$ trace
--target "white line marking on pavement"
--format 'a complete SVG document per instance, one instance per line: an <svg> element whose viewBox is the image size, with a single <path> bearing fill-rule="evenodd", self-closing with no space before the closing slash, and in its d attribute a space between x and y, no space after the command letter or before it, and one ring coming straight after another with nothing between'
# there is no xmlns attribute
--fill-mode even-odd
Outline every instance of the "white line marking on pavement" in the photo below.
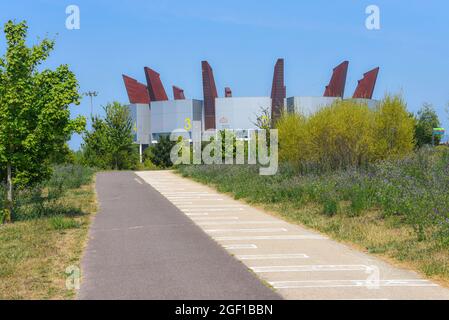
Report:
<svg viewBox="0 0 449 320"><path fill-rule="evenodd" d="M277 236L255 236L227 237L215 237L214 239L218 241L224 241L245 240L326 240L327 238L317 235L279 235Z"/></svg>
<svg viewBox="0 0 449 320"><path fill-rule="evenodd" d="M208 213L193 213L189 214L186 214L186 216L207 216L210 214Z"/></svg>
<svg viewBox="0 0 449 320"><path fill-rule="evenodd" d="M140 184L142 184L144 183L137 178L134 178L134 180Z"/></svg>
<svg viewBox="0 0 449 320"><path fill-rule="evenodd" d="M223 248L228 249L235 249L233 250L242 249L257 249L257 246L254 244L235 244L231 245L224 245Z"/></svg>
<svg viewBox="0 0 449 320"><path fill-rule="evenodd" d="M199 196L220 196L220 195L216 193L200 192L165 192L164 195L169 196L183 196L181 195L188 196L194 195ZM170 191L173 191L173 189L170 189Z"/></svg>
<svg viewBox="0 0 449 320"><path fill-rule="evenodd" d="M268 283L276 289L289 289L312 288L326 288L349 287L366 287L368 288L373 286L373 280L307 280L305 281L286 281L270 282ZM426 280L420 280L414 279L410 280L406 279L402 279L398 280L381 280L374 285L382 287L434 287L438 285Z"/></svg>
<svg viewBox="0 0 449 320"><path fill-rule="evenodd" d="M250 268L253 272L260 273L288 272L318 272L333 271L331 272L338 271L367 271L371 267L364 265L302 265L298 266L274 266L252 267Z"/></svg>
<svg viewBox="0 0 449 320"><path fill-rule="evenodd" d="M130 230L141 229L145 227L143 226L136 226L135 227L131 227L127 228Z"/></svg>
<svg viewBox="0 0 449 320"><path fill-rule="evenodd" d="M193 199L203 201L223 201L223 199L219 198L209 198L197 197L192 196L190 197L167 197L167 199L172 200L191 200Z"/></svg>
<svg viewBox="0 0 449 320"><path fill-rule="evenodd" d="M240 205L224 205L218 204L220 205L209 204L205 204L207 205L192 205L184 207L184 205L182 209L186 209L203 208L243 208L241 209L245 208L244 206Z"/></svg>
<svg viewBox="0 0 449 320"><path fill-rule="evenodd" d="M287 232L287 229L283 228L253 228L251 229L207 229L203 230L206 232L213 233L217 233L236 232L248 232L250 233L255 232L253 233L262 232L260 233L267 232Z"/></svg>
<svg viewBox="0 0 449 320"><path fill-rule="evenodd" d="M267 221L240 221L220 222L206 222L199 224L203 226L212 225L236 225L255 224L282 224L286 222L280 221L273 221L269 220Z"/></svg>
<svg viewBox="0 0 449 320"><path fill-rule="evenodd" d="M180 210L184 212L188 212L203 211L205 210L213 212L213 211L218 212L226 211L233 212L238 211L242 211L245 209L239 208L231 208L227 209L223 208L224 209L219 209L201 208L191 209L187 209L180 207L179 208Z"/></svg>
<svg viewBox="0 0 449 320"><path fill-rule="evenodd" d="M194 221L213 220L239 220L239 218L237 217L205 217L203 218L195 218Z"/></svg>
<svg viewBox="0 0 449 320"><path fill-rule="evenodd" d="M236 257L241 260L263 260L282 259L306 259L310 257L305 254L268 254L266 255L237 255Z"/></svg>

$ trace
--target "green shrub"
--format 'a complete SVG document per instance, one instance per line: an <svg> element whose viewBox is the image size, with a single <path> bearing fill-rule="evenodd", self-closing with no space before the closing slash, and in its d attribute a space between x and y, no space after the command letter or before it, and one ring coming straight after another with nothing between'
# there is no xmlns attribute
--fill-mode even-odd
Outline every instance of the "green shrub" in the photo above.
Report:
<svg viewBox="0 0 449 320"><path fill-rule="evenodd" d="M151 146L146 150L146 155L151 162L158 167L163 168L168 168L173 165L170 158L170 153L172 149L176 142L170 140L170 136L160 136L158 143Z"/></svg>
<svg viewBox="0 0 449 320"><path fill-rule="evenodd" d="M364 168L337 170L319 173L298 173L289 166L281 165L277 175L265 177L259 175L257 166L202 165L194 166L180 166L179 169L184 175L193 177L203 182L217 185L220 191L233 193L236 198L242 198L254 203L278 203L297 207L309 203L317 203L323 206L323 213L331 216L340 211L349 216L359 216L371 209L380 210L384 218L393 218L411 227L419 241L431 237L436 238L443 246L449 231L449 157L449 149L436 150L430 147L421 149L402 159L391 159L382 161ZM343 201L349 201L349 206L338 206Z"/></svg>
<svg viewBox="0 0 449 320"><path fill-rule="evenodd" d="M440 144L441 136L433 136L433 129L440 127L440 122L437 114L434 109L432 105L426 103L422 107L417 114L415 128L415 134L416 146L420 148L425 145L429 145L433 143L436 145Z"/></svg>
<svg viewBox="0 0 449 320"><path fill-rule="evenodd" d="M80 223L72 218L68 218L61 216L54 216L49 219L49 223L52 229L57 230L62 230L79 228L81 225Z"/></svg>
<svg viewBox="0 0 449 320"><path fill-rule="evenodd" d="M300 166L303 162L308 160L310 156L309 153L310 153L308 144L310 143L306 125L306 120L304 116L298 114L284 113L281 118L277 121L276 126L278 130L279 138L279 160L284 163L287 163L294 166Z"/></svg>
<svg viewBox="0 0 449 320"><path fill-rule="evenodd" d="M366 167L377 161L392 158L400 158L412 153L414 146L414 119L407 113L405 105L401 98L387 96L376 109L371 109L365 104L352 100L337 101L330 106L323 108L316 113L308 117L296 114L283 114L277 125L279 133L279 153L280 161L292 165L304 173L311 172L318 173L325 171L355 167Z"/></svg>
<svg viewBox="0 0 449 320"><path fill-rule="evenodd" d="M351 199L351 203L350 207L351 211L349 215L354 216L360 215L363 210L367 209L369 204L368 201L368 195L366 191L359 187L354 189L350 199Z"/></svg>
<svg viewBox="0 0 449 320"><path fill-rule="evenodd" d="M94 169L76 165L58 165L53 168L53 172L50 179L32 187L25 187L15 190L13 220L20 221L52 216L75 216L82 213L79 208L67 207L60 203L58 203L58 199L66 192L71 189L76 189L91 182L94 173ZM4 207L2 203L4 196L0 201L0 212L3 212ZM3 189L0 185L0 193Z"/></svg>
<svg viewBox="0 0 449 320"><path fill-rule="evenodd" d="M332 196L328 196L323 198L323 213L328 216L332 216L338 213L338 206L339 208L338 201Z"/></svg>
<svg viewBox="0 0 449 320"><path fill-rule="evenodd" d="M406 105L400 96L386 96L381 102L375 113L375 127L376 155L378 159L397 158L401 158L408 155L413 151L415 144L414 136L415 134L415 121L412 115L407 112Z"/></svg>

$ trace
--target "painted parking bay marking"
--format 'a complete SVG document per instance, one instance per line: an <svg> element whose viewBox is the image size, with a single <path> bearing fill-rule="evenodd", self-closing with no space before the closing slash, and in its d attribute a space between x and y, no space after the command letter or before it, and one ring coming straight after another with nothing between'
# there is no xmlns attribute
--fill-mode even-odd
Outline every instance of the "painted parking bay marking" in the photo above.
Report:
<svg viewBox="0 0 449 320"><path fill-rule="evenodd" d="M239 220L239 217L197 217L199 218L195 218L194 221L198 221L211 220Z"/></svg>
<svg viewBox="0 0 449 320"><path fill-rule="evenodd" d="M244 232L255 233L262 232L260 233L268 232L266 233L275 232L287 232L287 229L283 228L252 228L250 229L207 229L203 230L206 232L213 233L217 233L236 232Z"/></svg>
<svg viewBox="0 0 449 320"><path fill-rule="evenodd" d="M282 281L268 282L272 287L276 289L290 289L313 288L327 288L350 287L369 287L372 283L368 280L306 280L302 281ZM379 280L378 286L382 287L436 287L437 285L426 280L414 279L402 279L398 280Z"/></svg>
<svg viewBox="0 0 449 320"><path fill-rule="evenodd" d="M322 236L314 235L277 235L275 236L240 236L232 237L234 236L224 237L215 237L214 239L218 241L228 241L249 240L324 240L328 239Z"/></svg>
<svg viewBox="0 0 449 320"><path fill-rule="evenodd" d="M219 222L206 222L200 223L198 224L202 226L223 225L243 225L248 224L252 225L256 224L282 224L286 222L280 221L269 220L263 221L258 220L256 221L239 221Z"/></svg>
<svg viewBox="0 0 449 320"><path fill-rule="evenodd" d="M234 250L241 249L257 249L257 246L254 244L233 244L231 245L224 245L223 248L228 249Z"/></svg>
<svg viewBox="0 0 449 320"><path fill-rule="evenodd" d="M253 267L249 268L254 272L259 273L266 273L287 272L320 272L333 271L331 272L338 271L365 271L370 270L370 266L362 265L300 265L296 266L273 266Z"/></svg>
<svg viewBox="0 0 449 320"><path fill-rule="evenodd" d="M264 255L237 255L236 257L240 260L270 260L274 259L275 260L280 259L278 260L287 259L308 259L309 257L308 255L304 254L268 254Z"/></svg>

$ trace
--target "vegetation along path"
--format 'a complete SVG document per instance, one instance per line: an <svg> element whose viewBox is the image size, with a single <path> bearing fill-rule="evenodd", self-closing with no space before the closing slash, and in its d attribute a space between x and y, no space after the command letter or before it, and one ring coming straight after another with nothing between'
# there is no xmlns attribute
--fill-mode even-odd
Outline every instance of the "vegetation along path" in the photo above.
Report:
<svg viewBox="0 0 449 320"><path fill-rule="evenodd" d="M262 211L235 200L208 187L175 174L169 171L138 172L139 177L158 191L177 208L173 213L181 216L175 218L181 221L187 217L203 230L211 238L268 284L283 297L289 299L449 299L449 290L421 277L416 273L395 267L376 258L343 245L302 227L279 219ZM181 238L179 252L186 253L192 241L198 246L209 245L205 237L197 233L190 233L187 221L177 229L177 234L163 236ZM157 201L152 203L150 208L146 208L148 214L162 213L160 205L168 206L161 198L154 196ZM224 266L212 266L207 270L216 275L223 275ZM229 275L229 281L234 281L237 275ZM153 253L149 252L148 259L152 259ZM185 266L179 269L184 272ZM153 197L152 192L147 198ZM221 291L217 286L214 290Z"/></svg>
<svg viewBox="0 0 449 320"><path fill-rule="evenodd" d="M84 299L279 299L280 297L269 288L263 285L252 273L230 256L204 233L172 203L132 172L111 172L97 174L96 185L100 207L92 226L88 245L82 265L83 276L79 298Z"/></svg>

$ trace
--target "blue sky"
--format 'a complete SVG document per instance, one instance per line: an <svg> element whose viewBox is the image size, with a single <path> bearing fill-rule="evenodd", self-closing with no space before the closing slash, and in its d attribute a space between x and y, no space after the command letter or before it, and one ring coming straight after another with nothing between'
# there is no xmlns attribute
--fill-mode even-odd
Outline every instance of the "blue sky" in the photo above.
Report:
<svg viewBox="0 0 449 320"><path fill-rule="evenodd" d="M56 38L56 49L45 66L52 67L62 63L69 64L78 77L82 91L96 90L101 94L94 100L96 112L101 113L101 105L114 100L127 103L127 97L121 77L122 72L144 82L143 66L148 66L159 72L169 95L173 84L183 88L187 97L202 98L200 60L208 60L214 69L219 94L223 95L224 86L231 86L234 96L265 96L270 94L273 66L278 57L285 57L287 95L321 96L329 80L332 68L344 60L350 60L346 94L351 95L363 73L377 66L381 68L374 98L381 98L386 93L402 93L410 111L417 111L424 102L433 103L445 127L449 127L448 114L444 111L449 102L449 3L445 1L400 1L384 0L358 1L352 0L330 1L255 1L251 0L203 1L160 1L138 0L129 1L41 0L17 0L0 2L0 21L2 25L9 19L28 20L30 45L45 35ZM365 8L372 3L380 7L381 30L371 31L365 28ZM67 30L65 26L66 15L65 8L72 4L78 5L81 13L81 30ZM85 97L80 105L72 108L72 116L90 114L89 100ZM76 150L82 141L77 135L69 144ZM4 36L0 35L0 55L5 51Z"/></svg>

